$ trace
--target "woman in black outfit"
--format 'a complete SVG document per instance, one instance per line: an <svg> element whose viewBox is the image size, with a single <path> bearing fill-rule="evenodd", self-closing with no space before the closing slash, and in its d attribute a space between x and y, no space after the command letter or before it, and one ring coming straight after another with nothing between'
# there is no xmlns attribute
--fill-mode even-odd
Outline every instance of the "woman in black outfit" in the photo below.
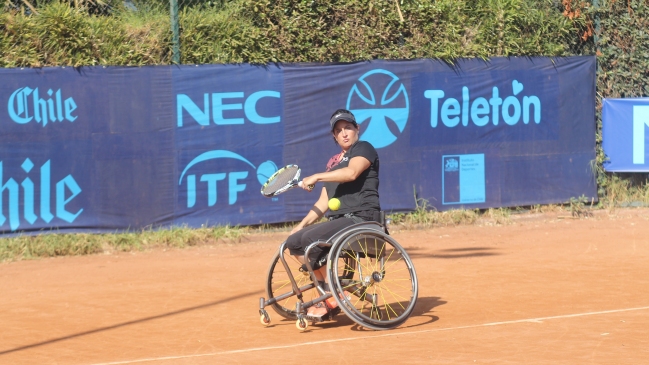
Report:
<svg viewBox="0 0 649 365"><path fill-rule="evenodd" d="M354 116L349 110L337 109L330 118L330 127L335 141L343 150L330 159L324 172L305 177L302 182L302 187L307 191L318 182L324 182L319 198L309 212L293 230L287 240L287 245L292 255L296 256L300 262L305 263L305 247L318 240L326 240L344 228L363 221L378 221L380 209L378 189L379 185L379 160L377 152L371 144L365 141L359 141L359 128ZM318 280L324 282L326 254L320 247L314 247L308 259ZM309 308L307 316L322 319L336 306L335 300L331 299ZM340 202L340 208L327 214L329 221L313 225L310 225L319 220L329 209L328 201L336 197Z"/></svg>

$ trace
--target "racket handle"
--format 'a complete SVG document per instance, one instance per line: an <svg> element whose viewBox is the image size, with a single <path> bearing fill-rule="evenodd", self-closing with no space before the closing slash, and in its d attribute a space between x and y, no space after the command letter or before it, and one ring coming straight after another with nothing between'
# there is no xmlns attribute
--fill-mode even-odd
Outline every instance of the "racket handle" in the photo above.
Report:
<svg viewBox="0 0 649 365"><path fill-rule="evenodd" d="M302 188L303 188L303 181L299 181L298 184L299 187ZM312 189L316 186L314 185L308 185L308 189L310 190L314 190Z"/></svg>

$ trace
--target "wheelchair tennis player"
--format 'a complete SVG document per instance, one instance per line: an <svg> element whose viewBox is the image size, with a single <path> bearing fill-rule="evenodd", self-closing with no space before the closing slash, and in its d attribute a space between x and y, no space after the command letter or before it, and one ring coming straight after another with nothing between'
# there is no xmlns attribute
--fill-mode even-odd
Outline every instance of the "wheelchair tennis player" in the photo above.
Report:
<svg viewBox="0 0 649 365"><path fill-rule="evenodd" d="M341 148L341 152L332 157L327 164L326 171L303 178L301 187L310 192L318 181L324 183L318 199L303 219L291 232L286 244L289 252L303 264L308 260L320 284L327 290L329 286L325 279L327 251L319 246L312 249L308 258L304 257L306 247L319 240L327 240L346 227L365 221L379 221L380 207L378 190L379 186L379 157L374 147L368 142L359 140L359 127L353 114L346 109L337 109L330 118L329 125L336 144ZM334 297L308 308L307 319L322 321L339 311ZM328 221L314 224L327 213Z"/></svg>

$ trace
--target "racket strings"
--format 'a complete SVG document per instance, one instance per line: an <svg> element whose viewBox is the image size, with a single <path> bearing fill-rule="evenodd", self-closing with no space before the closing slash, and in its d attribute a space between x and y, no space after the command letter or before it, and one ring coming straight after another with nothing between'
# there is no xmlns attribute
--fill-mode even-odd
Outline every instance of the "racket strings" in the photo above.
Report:
<svg viewBox="0 0 649 365"><path fill-rule="evenodd" d="M285 187L294 180L299 169L298 167L290 167L279 171L276 175L269 180L263 190L263 194L271 194Z"/></svg>

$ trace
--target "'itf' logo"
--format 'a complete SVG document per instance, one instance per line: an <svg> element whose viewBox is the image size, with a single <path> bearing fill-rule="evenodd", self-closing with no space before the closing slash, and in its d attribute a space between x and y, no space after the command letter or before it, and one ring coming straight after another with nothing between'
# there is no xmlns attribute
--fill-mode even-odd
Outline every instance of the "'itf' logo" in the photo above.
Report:
<svg viewBox="0 0 649 365"><path fill-rule="evenodd" d="M370 142L376 149L388 146L396 141L398 137L404 130L408 120L409 112L409 101L405 87L398 77L391 72L381 69L376 69L363 74L350 90L347 101L347 109L353 112L359 124L369 123L359 139Z"/></svg>
<svg viewBox="0 0 649 365"><path fill-rule="evenodd" d="M238 194L246 189L247 184L242 182L248 178L250 169L246 168L241 171L212 171L212 173L201 174L199 179L202 184L197 186L196 174L188 173L191 168L200 163L212 160L223 159L236 160L242 166L248 166L256 171L258 181L262 186L271 175L275 173L278 169L275 163L270 160L262 163L257 167L241 155L225 150L214 150L205 152L193 159L184 169L181 174L178 184L182 187L185 178L187 187L187 208L192 208L196 205L197 189L205 189L207 192L207 206L214 206L217 202L217 187L220 185L227 188L228 205L234 205L238 199Z"/></svg>

